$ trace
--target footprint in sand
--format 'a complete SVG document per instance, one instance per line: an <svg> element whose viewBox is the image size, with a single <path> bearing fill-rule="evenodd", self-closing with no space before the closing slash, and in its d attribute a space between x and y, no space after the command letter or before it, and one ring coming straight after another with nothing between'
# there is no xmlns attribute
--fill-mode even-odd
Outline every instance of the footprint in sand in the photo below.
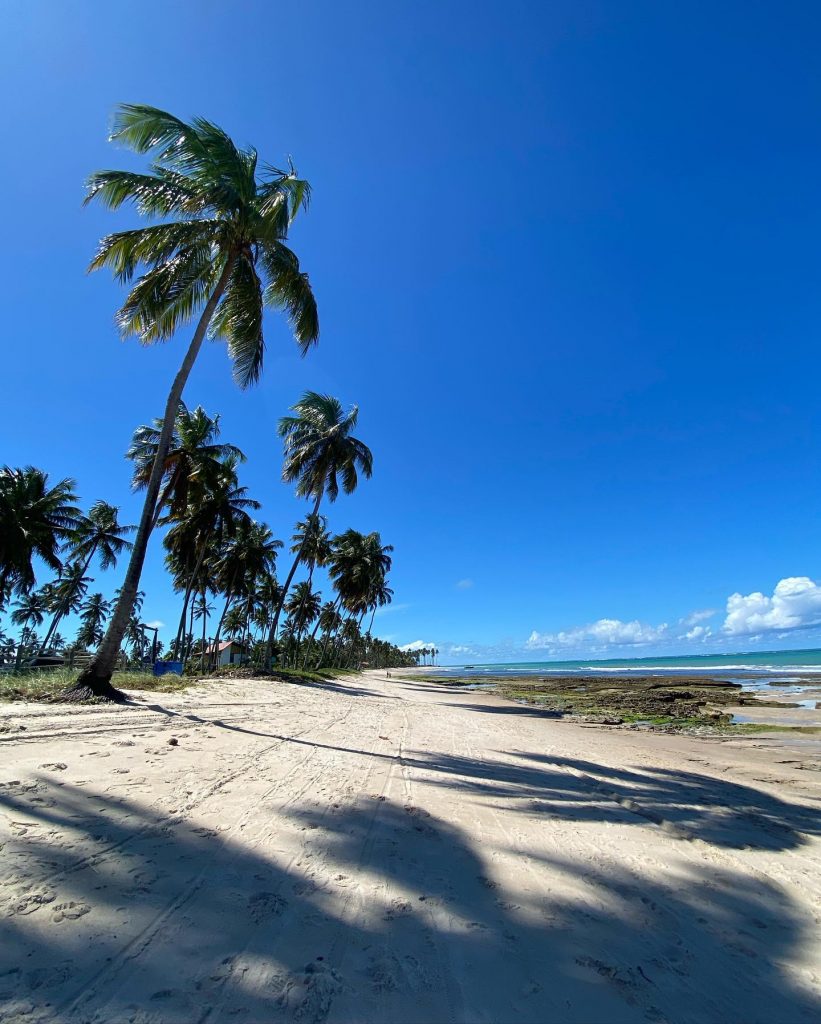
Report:
<svg viewBox="0 0 821 1024"><path fill-rule="evenodd" d="M45 763L38 766L42 769L57 771L62 771L67 769L67 764L59 762L55 762L53 763Z"/></svg>
<svg viewBox="0 0 821 1024"><path fill-rule="evenodd" d="M39 910L42 906L52 903L56 895L52 892L45 892L43 893L36 893L25 896L11 911L11 915L27 915Z"/></svg>
<svg viewBox="0 0 821 1024"><path fill-rule="evenodd" d="M58 923L64 920L75 920L89 913L92 908L88 905L83 903L72 901L55 905L52 917L53 922Z"/></svg>

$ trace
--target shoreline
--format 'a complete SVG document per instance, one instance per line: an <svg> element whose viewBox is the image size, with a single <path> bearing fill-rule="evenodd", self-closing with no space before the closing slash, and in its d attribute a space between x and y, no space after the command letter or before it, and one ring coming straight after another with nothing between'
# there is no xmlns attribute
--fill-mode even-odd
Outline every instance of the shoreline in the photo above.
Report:
<svg viewBox="0 0 821 1024"><path fill-rule="evenodd" d="M563 720L642 730L719 736L794 731L796 735L816 736L821 751L821 677L799 681L771 680L768 686L750 687L748 679L728 678L725 673L691 675L687 672L603 677L597 673L482 676L439 675L422 669L401 672L406 676L457 691L491 693L505 700L540 709Z"/></svg>

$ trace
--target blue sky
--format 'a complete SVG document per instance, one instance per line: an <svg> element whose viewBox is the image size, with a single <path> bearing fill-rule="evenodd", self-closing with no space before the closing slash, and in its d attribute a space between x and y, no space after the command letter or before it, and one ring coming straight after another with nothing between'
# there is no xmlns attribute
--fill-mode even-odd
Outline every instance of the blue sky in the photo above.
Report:
<svg viewBox="0 0 821 1024"><path fill-rule="evenodd" d="M181 115L206 115L275 164L289 153L314 187L314 202L291 236L320 299L320 348L301 361L283 323L271 317L265 381L250 393L234 388L223 348L210 345L191 378L185 400L222 414L223 438L247 451L244 481L281 537L306 510L281 483L275 421L307 387L361 406L360 435L375 452L375 478L328 510L332 528L378 529L395 548L395 607L377 619L380 632L398 643L435 642L445 661L623 655L810 645L818 640L819 428L821 183L821 8L814 4L607 2L221 4L214 2L79 4L27 2L7 4L0 65L7 157L0 166L5 221L2 461L75 477L85 504L102 496L138 516L123 455L134 427L160 412L184 339L151 350L118 340L112 320L123 291L104 275L84 273L99 236L135 219L81 206L83 178L95 168L134 165L134 158L105 141L111 111L121 101L154 103ZM178 605L162 572L158 539L145 567L146 619L174 623ZM116 572L99 583L109 593L120 581Z"/></svg>

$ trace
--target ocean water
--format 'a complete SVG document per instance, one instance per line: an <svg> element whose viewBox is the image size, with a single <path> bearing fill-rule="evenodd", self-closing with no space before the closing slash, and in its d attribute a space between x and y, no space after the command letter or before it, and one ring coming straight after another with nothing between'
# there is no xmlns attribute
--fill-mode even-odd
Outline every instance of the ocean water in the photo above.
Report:
<svg viewBox="0 0 821 1024"><path fill-rule="evenodd" d="M691 675L700 673L735 682L743 682L747 689L763 689L774 683L791 682L797 689L802 683L802 677L821 677L821 649L799 650L624 659L527 662L436 667L430 670L443 676L477 677L478 682L482 676L579 675L611 673L615 676L628 677L632 674ZM780 688L780 692L791 692L785 688ZM804 685L810 685L809 678L804 681Z"/></svg>

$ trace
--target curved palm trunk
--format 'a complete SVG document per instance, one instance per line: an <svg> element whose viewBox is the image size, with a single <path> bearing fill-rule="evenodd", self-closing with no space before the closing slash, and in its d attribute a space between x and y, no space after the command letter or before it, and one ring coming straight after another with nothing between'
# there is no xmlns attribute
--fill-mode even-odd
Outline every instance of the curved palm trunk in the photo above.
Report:
<svg viewBox="0 0 821 1024"><path fill-rule="evenodd" d="M104 697L114 700L124 700L123 695L111 685L110 681L133 608L138 589L163 477L165 460L170 444L176 415L185 386L205 338L209 324L227 285L237 257L230 253L215 288L204 309L180 368L175 377L166 402L162 429L146 491L145 499L126 574L115 609L102 642L95 656L76 681L63 695L68 699L85 699L89 697Z"/></svg>
<svg viewBox="0 0 821 1024"><path fill-rule="evenodd" d="M216 629L214 640L214 654L213 665L209 661L209 667L218 668L219 647L221 632L225 616L232 598L232 594L236 581L236 570L232 577L226 593L226 600L219 620Z"/></svg>
<svg viewBox="0 0 821 1024"><path fill-rule="evenodd" d="M304 671L307 667L307 663L314 641L319 630L322 619L321 613L317 618L316 624L311 634L309 644L306 651L302 667ZM325 650L327 646L327 639L321 655L320 660L317 664L317 668L321 663L321 658L324 657ZM335 608L340 599L339 597L334 603Z"/></svg>
<svg viewBox="0 0 821 1024"><path fill-rule="evenodd" d="M58 609L54 616L44 639L39 650L39 654L43 654L47 647L49 641L53 635L59 623L66 614L69 606L70 598L66 598ZM83 578L90 565L96 550L97 545L94 546L86 561L80 574L80 578Z"/></svg>
<svg viewBox="0 0 821 1024"><path fill-rule="evenodd" d="M176 647L179 648L184 630L186 613L188 608L191 594L196 583L202 566L212 531L208 529L202 541L196 564L187 582L183 605L183 609L177 636Z"/></svg>
<svg viewBox="0 0 821 1024"><path fill-rule="evenodd" d="M202 673L204 669L205 653L207 625L206 600L206 593L204 588L202 592L203 611L202 620L203 619L201 645L200 672Z"/></svg>
<svg viewBox="0 0 821 1024"><path fill-rule="evenodd" d="M266 671L270 671L272 667L272 652L279 620L289 589L301 559L304 548L309 536L306 533L283 588L269 632L264 655L264 667ZM321 491L316 500L312 514L316 517L323 495Z"/></svg>

